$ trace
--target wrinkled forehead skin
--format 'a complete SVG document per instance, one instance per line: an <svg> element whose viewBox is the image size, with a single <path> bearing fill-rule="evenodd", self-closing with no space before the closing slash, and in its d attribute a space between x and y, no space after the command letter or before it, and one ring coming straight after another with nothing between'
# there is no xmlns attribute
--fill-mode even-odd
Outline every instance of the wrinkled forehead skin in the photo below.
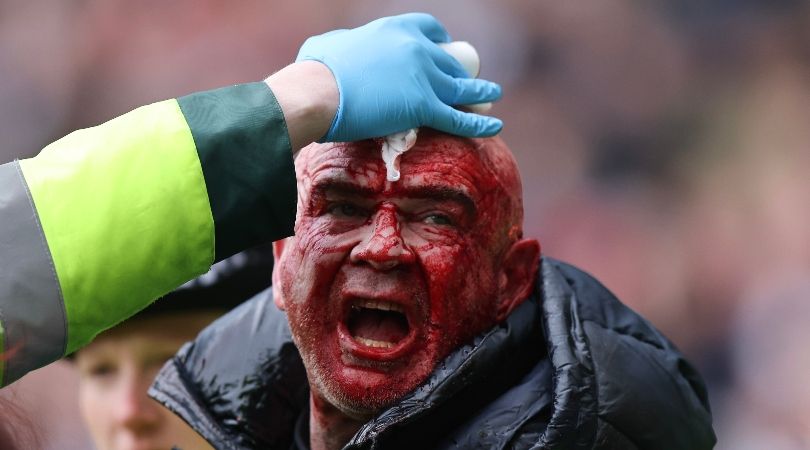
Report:
<svg viewBox="0 0 810 450"><path fill-rule="evenodd" d="M385 167L381 157L381 139L342 143L313 144L301 150L295 162L298 182L298 210L300 215L314 185L327 179L362 185L383 198L403 195L427 187L440 189L447 187L462 191L474 201L480 229L498 242L490 242L497 247L501 247L522 237L522 190L519 172L511 151L499 137L475 139L454 136L428 129L421 129L415 146L400 156L401 180L394 182L387 181Z"/></svg>

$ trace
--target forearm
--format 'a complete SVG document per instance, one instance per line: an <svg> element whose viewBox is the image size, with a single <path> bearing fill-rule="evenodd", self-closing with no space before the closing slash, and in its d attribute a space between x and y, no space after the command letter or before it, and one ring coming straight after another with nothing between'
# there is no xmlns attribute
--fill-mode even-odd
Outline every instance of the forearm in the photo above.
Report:
<svg viewBox="0 0 810 450"><path fill-rule="evenodd" d="M207 270L213 262L245 248L292 234L295 212L295 179L285 121L271 91L261 82L187 96L143 107L99 126L74 133L46 147L37 157L0 166L0 316L5 372L0 378L1 386L86 344L99 332L133 314L164 293Z"/></svg>
<svg viewBox="0 0 810 450"><path fill-rule="evenodd" d="M297 153L303 147L324 137L329 129L335 116L339 98L339 92L334 78L327 65L314 61L304 61L290 65L268 77L265 81L275 94L286 119L292 150Z"/></svg>

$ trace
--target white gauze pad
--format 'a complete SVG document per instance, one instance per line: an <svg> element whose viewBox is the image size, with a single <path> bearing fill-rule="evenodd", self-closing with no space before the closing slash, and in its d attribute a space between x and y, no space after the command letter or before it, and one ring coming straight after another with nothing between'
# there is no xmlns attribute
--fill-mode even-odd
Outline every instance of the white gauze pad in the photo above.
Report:
<svg viewBox="0 0 810 450"><path fill-rule="evenodd" d="M392 134L385 137L381 148L382 158L385 163L388 181L396 181L400 180L399 161L399 156L411 148L416 142L418 129L410 129L405 131ZM444 50L459 61L472 78L477 77L480 67L480 60L476 50L472 45L464 41L453 41L455 42L437 44ZM482 103L474 105L464 105L469 110L476 113L483 113L491 107L491 103Z"/></svg>
<svg viewBox="0 0 810 450"><path fill-rule="evenodd" d="M411 148L415 144L417 136L418 129L410 129L405 131L392 134L385 137L381 150L383 160L386 165L387 181L398 181L400 178L399 163L399 156Z"/></svg>

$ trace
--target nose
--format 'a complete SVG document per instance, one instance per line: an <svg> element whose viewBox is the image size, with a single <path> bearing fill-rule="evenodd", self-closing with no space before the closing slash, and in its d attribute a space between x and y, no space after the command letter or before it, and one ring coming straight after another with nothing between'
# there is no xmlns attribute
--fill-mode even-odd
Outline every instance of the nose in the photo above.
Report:
<svg viewBox="0 0 810 450"><path fill-rule="evenodd" d="M113 397L113 418L120 428L126 429L137 435L146 435L158 428L161 420L158 404L147 396L147 389L152 380L147 377L136 373L124 377L117 387L118 391Z"/></svg>
<svg viewBox="0 0 810 450"><path fill-rule="evenodd" d="M372 224L367 235L351 251L350 258L353 263L366 263L378 270L387 271L399 266L412 263L415 259L414 253L404 242L401 231L401 225L397 218L396 208L389 204L382 204L374 216Z"/></svg>

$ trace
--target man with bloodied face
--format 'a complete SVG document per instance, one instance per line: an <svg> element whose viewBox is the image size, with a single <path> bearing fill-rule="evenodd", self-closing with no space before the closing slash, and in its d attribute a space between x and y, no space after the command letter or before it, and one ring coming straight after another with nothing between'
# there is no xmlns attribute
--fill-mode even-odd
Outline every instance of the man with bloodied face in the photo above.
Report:
<svg viewBox="0 0 810 450"><path fill-rule="evenodd" d="M500 139L480 141L451 138L424 130L416 146L402 156L400 181L387 181L379 141L311 146L303 150L296 164L300 192L295 236L275 244L279 267L274 273L275 303L287 312L295 341L302 354L312 387L315 407L328 403L344 414L363 422L419 385L451 351L505 318L528 294L534 283L540 250L537 240L521 238L520 186L514 161ZM312 422L313 432L319 427L329 427L329 417L322 417L326 423Z"/></svg>
<svg viewBox="0 0 810 450"><path fill-rule="evenodd" d="M665 338L622 304L594 279L569 265L541 256L539 242L522 237L523 208L519 172L509 149L500 138L468 139L422 129L414 147L400 157L401 179L387 181L380 140L309 145L297 157L298 202L294 236L275 243L274 287L214 324L164 368L150 393L184 418L217 448L351 449L374 448L710 449L714 440L706 392L700 377Z"/></svg>

